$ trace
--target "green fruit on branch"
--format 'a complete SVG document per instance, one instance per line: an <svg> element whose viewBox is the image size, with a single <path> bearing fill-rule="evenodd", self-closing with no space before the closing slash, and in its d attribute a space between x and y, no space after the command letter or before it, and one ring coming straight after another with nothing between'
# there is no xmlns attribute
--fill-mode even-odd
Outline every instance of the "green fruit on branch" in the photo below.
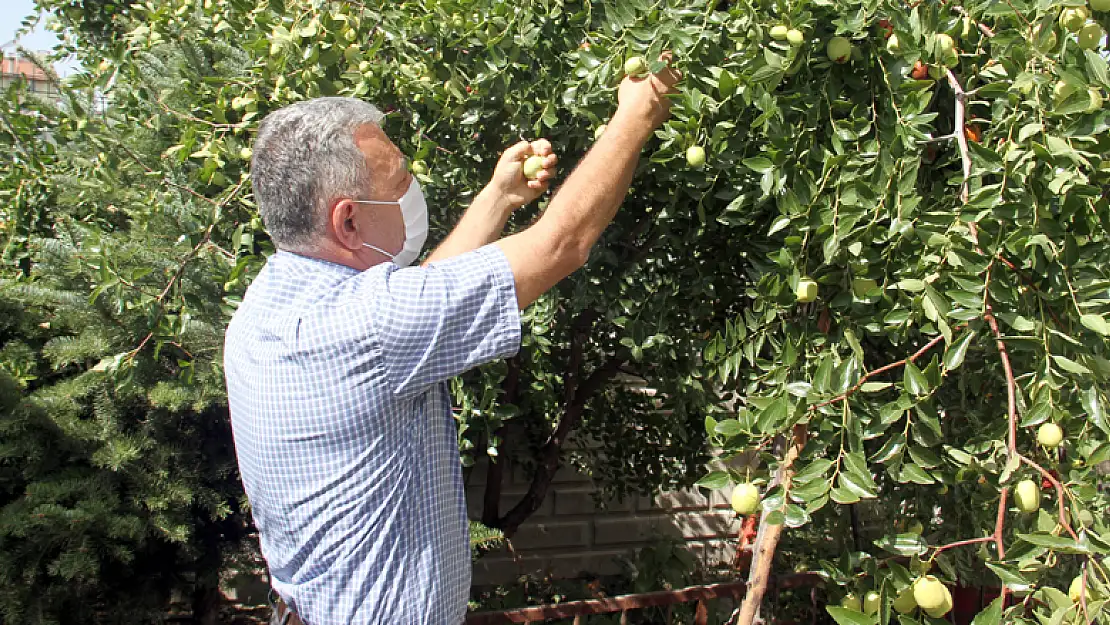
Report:
<svg viewBox="0 0 1110 625"><path fill-rule="evenodd" d="M743 515L748 515L758 511L761 499L760 492L754 484L748 483L743 483L735 486L732 492L731 499L731 506L736 513Z"/></svg>
<svg viewBox="0 0 1110 625"><path fill-rule="evenodd" d="M522 164L523 173L526 178L533 180L537 178L539 173L544 169L544 161L543 157L536 155L528 157Z"/></svg>
<svg viewBox="0 0 1110 625"><path fill-rule="evenodd" d="M429 169L425 161L421 160L417 160L412 163L411 168L412 173L416 175L425 175L428 173Z"/></svg>
<svg viewBox="0 0 1110 625"><path fill-rule="evenodd" d="M892 607L900 614L908 614L918 607L914 597L913 586L906 586L898 595L892 603Z"/></svg>
<svg viewBox="0 0 1110 625"><path fill-rule="evenodd" d="M689 166L695 168L701 168L706 163L706 153L703 147L695 145L690 147L686 152L686 158Z"/></svg>
<svg viewBox="0 0 1110 625"><path fill-rule="evenodd" d="M1075 603L1079 603L1083 594L1083 577L1082 574L1073 579L1069 587L1068 594L1069 598ZM1086 598L1089 602L1092 599L1090 586L1088 586L1086 590Z"/></svg>
<svg viewBox="0 0 1110 625"><path fill-rule="evenodd" d="M942 617L952 610L954 604L952 595L947 587L942 585L941 587L943 592L943 600L940 606L930 609L925 609L926 614L933 618L940 618Z"/></svg>
<svg viewBox="0 0 1110 625"><path fill-rule="evenodd" d="M645 58L641 56L634 56L627 60L624 65L624 71L626 75L637 77L641 76L647 73L648 69L648 64Z"/></svg>
<svg viewBox="0 0 1110 625"><path fill-rule="evenodd" d="M849 593L843 597L840 603L841 607L858 612L862 612L862 604L859 596L854 593Z"/></svg>
<svg viewBox="0 0 1110 625"><path fill-rule="evenodd" d="M944 605L947 592L946 586L934 576L930 575L926 575L917 579L913 584L913 596L914 600L918 606L925 610L936 610L940 608Z"/></svg>
<svg viewBox="0 0 1110 625"><path fill-rule="evenodd" d="M786 34L786 39L792 47L799 47L804 44L805 39L804 35L800 30L794 29L790 29Z"/></svg>
<svg viewBox="0 0 1110 625"><path fill-rule="evenodd" d="M827 45L827 56L831 61L842 64L848 62L851 56L852 50L852 43L846 38L837 36L830 39Z"/></svg>
<svg viewBox="0 0 1110 625"><path fill-rule="evenodd" d="M1040 506L1040 490L1038 484L1032 480L1026 479L1018 483L1014 490L1014 498L1015 504L1020 511L1026 513L1031 513L1037 511Z"/></svg>
<svg viewBox="0 0 1110 625"><path fill-rule="evenodd" d="M1043 24L1038 24L1033 31L1033 42L1041 52L1046 52L1050 51L1056 47L1058 40L1055 30L1050 24L1048 27L1048 34L1043 44L1038 45L1037 43L1041 38L1043 30Z"/></svg>
<svg viewBox="0 0 1110 625"><path fill-rule="evenodd" d="M799 281L795 290L796 300L800 303L806 303L814 301L817 297L819 288L816 282L807 277L803 277Z"/></svg>
<svg viewBox="0 0 1110 625"><path fill-rule="evenodd" d="M888 38L886 44L886 48L889 53L893 55L897 55L901 53L902 49L899 36L895 33Z"/></svg>
<svg viewBox="0 0 1110 625"><path fill-rule="evenodd" d="M1069 31L1074 33L1079 31L1085 23L1088 17L1088 13L1086 9L1081 7L1073 7L1069 8L1065 8L1061 13L1059 17L1059 22L1062 27Z"/></svg>
<svg viewBox="0 0 1110 625"><path fill-rule="evenodd" d="M1056 423L1046 422L1039 427L1037 435L1038 444L1051 449L1058 447L1061 443L1063 439L1063 431Z"/></svg>
<svg viewBox="0 0 1110 625"><path fill-rule="evenodd" d="M1079 31L1077 36L1079 47L1085 50L1091 50L1096 48L1099 44L1104 36L1104 32L1101 26L1093 21L1084 25Z"/></svg>
<svg viewBox="0 0 1110 625"><path fill-rule="evenodd" d="M1080 525L1085 528L1090 528L1094 523L1094 519L1093 515L1089 510L1083 510L1079 513L1078 517Z"/></svg>
<svg viewBox="0 0 1110 625"><path fill-rule="evenodd" d="M772 39L781 41L786 39L788 34L789 28L785 25L780 24L774 26L770 29L769 33Z"/></svg>
<svg viewBox="0 0 1110 625"><path fill-rule="evenodd" d="M1053 92L1053 97L1056 104L1063 102L1065 100L1077 90L1073 85L1062 80L1060 80L1054 85Z"/></svg>
<svg viewBox="0 0 1110 625"><path fill-rule="evenodd" d="M252 149L248 147L242 147L240 151L239 155L241 159L245 161L249 161L253 154Z"/></svg>
<svg viewBox="0 0 1110 625"><path fill-rule="evenodd" d="M939 56L943 58L948 58L956 53L956 48L954 39L950 35L943 33L936 35L935 45Z"/></svg>
<svg viewBox="0 0 1110 625"><path fill-rule="evenodd" d="M876 615L880 609L881 597L879 593L872 590L865 593L862 603L862 611L868 615Z"/></svg>
<svg viewBox="0 0 1110 625"><path fill-rule="evenodd" d="M594 139L595 141L603 135L607 128L607 124L601 124L595 129L594 134Z"/></svg>
<svg viewBox="0 0 1110 625"><path fill-rule="evenodd" d="M912 534L920 536L924 530L922 523L918 520L915 519L909 523L906 532Z"/></svg>

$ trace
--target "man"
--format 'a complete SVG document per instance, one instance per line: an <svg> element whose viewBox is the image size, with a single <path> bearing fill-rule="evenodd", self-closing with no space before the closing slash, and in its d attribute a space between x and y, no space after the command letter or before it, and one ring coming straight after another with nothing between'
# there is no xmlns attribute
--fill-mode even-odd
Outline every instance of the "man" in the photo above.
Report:
<svg viewBox="0 0 1110 625"><path fill-rule="evenodd" d="M226 332L225 365L232 422L240 468L275 590L306 625L458 625L464 618L471 573L464 497L455 428L446 381L472 367L516 353L520 342L519 310L585 263L591 248L614 215L627 191L643 145L668 115L667 95L679 77L668 69L656 75L624 79L618 90L618 107L605 132L560 189L541 218L526 231L497 239L512 209L537 198L546 188L557 160L548 141L520 142L501 157L492 180L421 267L405 267L418 257L428 229L424 198L398 149L379 128L380 112L354 99L328 98L299 103L270 114L260 126L252 163L252 181L261 216L278 250L253 282ZM519 162L532 153L544 156L544 169L534 182L524 179Z"/></svg>

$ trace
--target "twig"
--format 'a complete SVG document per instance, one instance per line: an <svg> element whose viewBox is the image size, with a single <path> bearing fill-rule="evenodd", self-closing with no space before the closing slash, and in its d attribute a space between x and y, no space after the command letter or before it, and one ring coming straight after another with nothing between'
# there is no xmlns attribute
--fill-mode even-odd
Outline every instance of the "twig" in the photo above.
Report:
<svg viewBox="0 0 1110 625"><path fill-rule="evenodd" d="M811 406L809 410L815 410L830 404L845 400L856 392L870 379L884 372L912 363L923 355L938 343L944 340L944 335L938 335L913 354L904 359L891 363L867 373L854 385L844 393L833 398Z"/></svg>
<svg viewBox="0 0 1110 625"><path fill-rule="evenodd" d="M1058 519L1060 524L1069 534L1074 540L1079 541L1078 537L1065 516L1065 511L1064 488L1057 478L1038 464L1025 456L1021 454L1016 454L1020 461L1028 465L1036 470L1046 479L1052 484L1056 492L1058 501Z"/></svg>
<svg viewBox="0 0 1110 625"><path fill-rule="evenodd" d="M963 168L963 181L960 192L960 198L963 203L967 203L969 195L968 183L970 178L972 165L966 134L965 124L967 95L958 81L951 69L945 69L949 84L955 93L955 127L953 132L958 142Z"/></svg>

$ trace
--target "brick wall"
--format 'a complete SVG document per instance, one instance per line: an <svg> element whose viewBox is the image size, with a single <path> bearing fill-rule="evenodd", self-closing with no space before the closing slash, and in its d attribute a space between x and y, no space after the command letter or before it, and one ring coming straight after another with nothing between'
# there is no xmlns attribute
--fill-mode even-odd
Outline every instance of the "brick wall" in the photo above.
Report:
<svg viewBox="0 0 1110 625"><path fill-rule="evenodd" d="M507 548L488 554L474 564L474 585L509 583L524 573L546 572L556 577L569 578L584 572L603 575L619 572L619 557L632 555L636 549L658 536L680 537L699 560L709 566L732 560L739 525L728 503L726 491L708 495L701 489L664 493L651 497L636 497L598 507L592 495L595 491L589 479L565 467L558 473L542 506L520 529L512 541L512 553ZM467 490L469 514L474 520L480 517L484 488L485 466L480 463L470 474ZM507 467L502 493L502 513L516 503L528 486L521 471Z"/></svg>

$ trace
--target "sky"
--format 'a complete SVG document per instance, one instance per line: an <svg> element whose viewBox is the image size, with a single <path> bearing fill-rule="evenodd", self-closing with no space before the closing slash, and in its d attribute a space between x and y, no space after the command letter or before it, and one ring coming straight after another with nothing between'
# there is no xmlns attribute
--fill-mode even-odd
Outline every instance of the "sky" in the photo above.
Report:
<svg viewBox="0 0 1110 625"><path fill-rule="evenodd" d="M4 6L0 13L0 45L6 53L15 47L12 42L24 19L35 11L34 0L0 0L0 5ZM18 43L31 50L42 51L49 50L59 42L55 34L44 29L41 24L30 33L19 39ZM57 69L62 76L71 73L74 69L73 64L58 64Z"/></svg>

